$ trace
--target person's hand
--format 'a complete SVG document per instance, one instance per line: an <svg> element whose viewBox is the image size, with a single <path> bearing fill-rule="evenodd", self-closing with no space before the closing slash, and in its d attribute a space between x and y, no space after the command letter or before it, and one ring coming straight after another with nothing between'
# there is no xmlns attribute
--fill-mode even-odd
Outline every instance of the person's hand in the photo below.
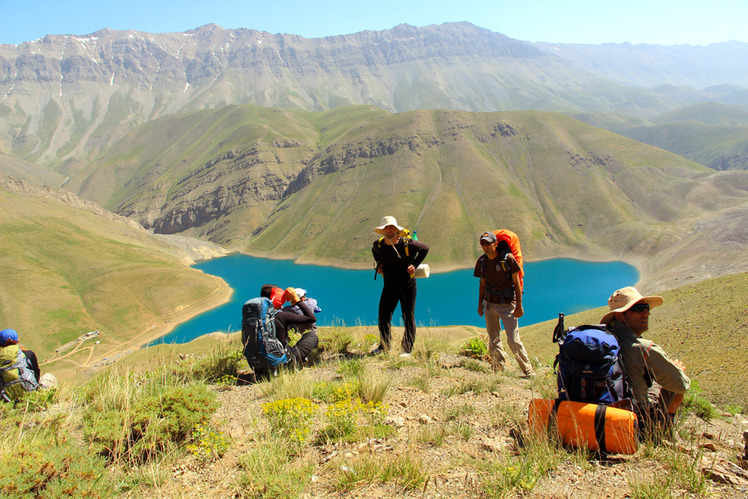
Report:
<svg viewBox="0 0 748 499"><path fill-rule="evenodd" d="M672 362L674 365L684 371L686 370L685 364L681 361L678 359L673 359Z"/></svg>
<svg viewBox="0 0 748 499"><path fill-rule="evenodd" d="M409 275L413 276L415 274L416 268L412 264L408 266L407 270Z"/></svg>
<svg viewBox="0 0 748 499"><path fill-rule="evenodd" d="M524 314L523 308L521 304L519 304L515 306L514 315L517 319L521 318Z"/></svg>
<svg viewBox="0 0 748 499"><path fill-rule="evenodd" d="M285 289L286 294L289 298L292 304L297 304L300 300L300 299L297 294L295 288L291 287Z"/></svg>
<svg viewBox="0 0 748 499"><path fill-rule="evenodd" d="M482 300L479 304L478 309L478 314L479 316L483 316L484 310L483 304Z"/></svg>

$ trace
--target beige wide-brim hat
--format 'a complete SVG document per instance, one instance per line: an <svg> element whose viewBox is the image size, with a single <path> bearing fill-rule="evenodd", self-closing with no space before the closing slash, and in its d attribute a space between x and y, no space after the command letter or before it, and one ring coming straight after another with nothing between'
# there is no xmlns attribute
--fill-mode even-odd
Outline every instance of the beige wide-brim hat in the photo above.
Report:
<svg viewBox="0 0 748 499"><path fill-rule="evenodd" d="M608 300L608 304L610 311L601 319L600 324L608 324L613 319L615 312L624 312L637 303L643 301L649 304L650 308L662 305L664 301L662 297L658 296L642 296L636 288L628 286L615 291Z"/></svg>
<svg viewBox="0 0 748 499"><path fill-rule="evenodd" d="M384 230L386 226L391 225L395 226L398 230L398 232L402 232L404 229L404 227L398 225L396 218L392 216L385 216L382 220L380 226L375 228L374 230L377 234L384 235Z"/></svg>

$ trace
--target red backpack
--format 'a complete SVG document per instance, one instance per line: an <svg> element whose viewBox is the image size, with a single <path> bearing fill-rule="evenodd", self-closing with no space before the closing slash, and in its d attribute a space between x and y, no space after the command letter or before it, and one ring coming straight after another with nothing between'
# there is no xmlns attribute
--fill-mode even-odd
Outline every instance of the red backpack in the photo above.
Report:
<svg viewBox="0 0 748 499"><path fill-rule="evenodd" d="M494 230L493 232L499 242L504 240L508 245L511 252L518 264L520 269L519 274L519 281L523 290L524 288L523 279L524 275L523 264L523 258L519 238L514 232L504 229Z"/></svg>

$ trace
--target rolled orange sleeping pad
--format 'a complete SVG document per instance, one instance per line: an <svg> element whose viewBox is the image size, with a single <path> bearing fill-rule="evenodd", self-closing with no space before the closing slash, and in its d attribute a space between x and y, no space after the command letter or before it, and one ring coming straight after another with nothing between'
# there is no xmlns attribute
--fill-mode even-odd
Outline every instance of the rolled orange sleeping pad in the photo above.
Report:
<svg viewBox="0 0 748 499"><path fill-rule="evenodd" d="M613 454L634 454L638 446L638 419L632 411L601 405L568 401L560 401L549 399L533 399L530 403L528 414L529 428L534 435L545 435L555 431L565 445ZM553 421L549 424L551 417Z"/></svg>

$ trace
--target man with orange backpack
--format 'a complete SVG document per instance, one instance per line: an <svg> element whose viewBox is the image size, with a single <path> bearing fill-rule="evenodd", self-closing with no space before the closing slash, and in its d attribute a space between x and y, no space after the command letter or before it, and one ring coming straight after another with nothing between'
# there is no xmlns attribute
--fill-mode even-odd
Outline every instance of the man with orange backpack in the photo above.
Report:
<svg viewBox="0 0 748 499"><path fill-rule="evenodd" d="M524 346L519 335L518 320L523 314L521 269L506 240L499 241L494 232L484 232L479 239L484 255L478 258L474 271L474 276L480 278L478 314L485 317L487 331L489 338L489 349L493 370L504 370L507 356L502 347L500 333L500 321L503 323L509 345L521 369L526 377L534 377L535 374Z"/></svg>

